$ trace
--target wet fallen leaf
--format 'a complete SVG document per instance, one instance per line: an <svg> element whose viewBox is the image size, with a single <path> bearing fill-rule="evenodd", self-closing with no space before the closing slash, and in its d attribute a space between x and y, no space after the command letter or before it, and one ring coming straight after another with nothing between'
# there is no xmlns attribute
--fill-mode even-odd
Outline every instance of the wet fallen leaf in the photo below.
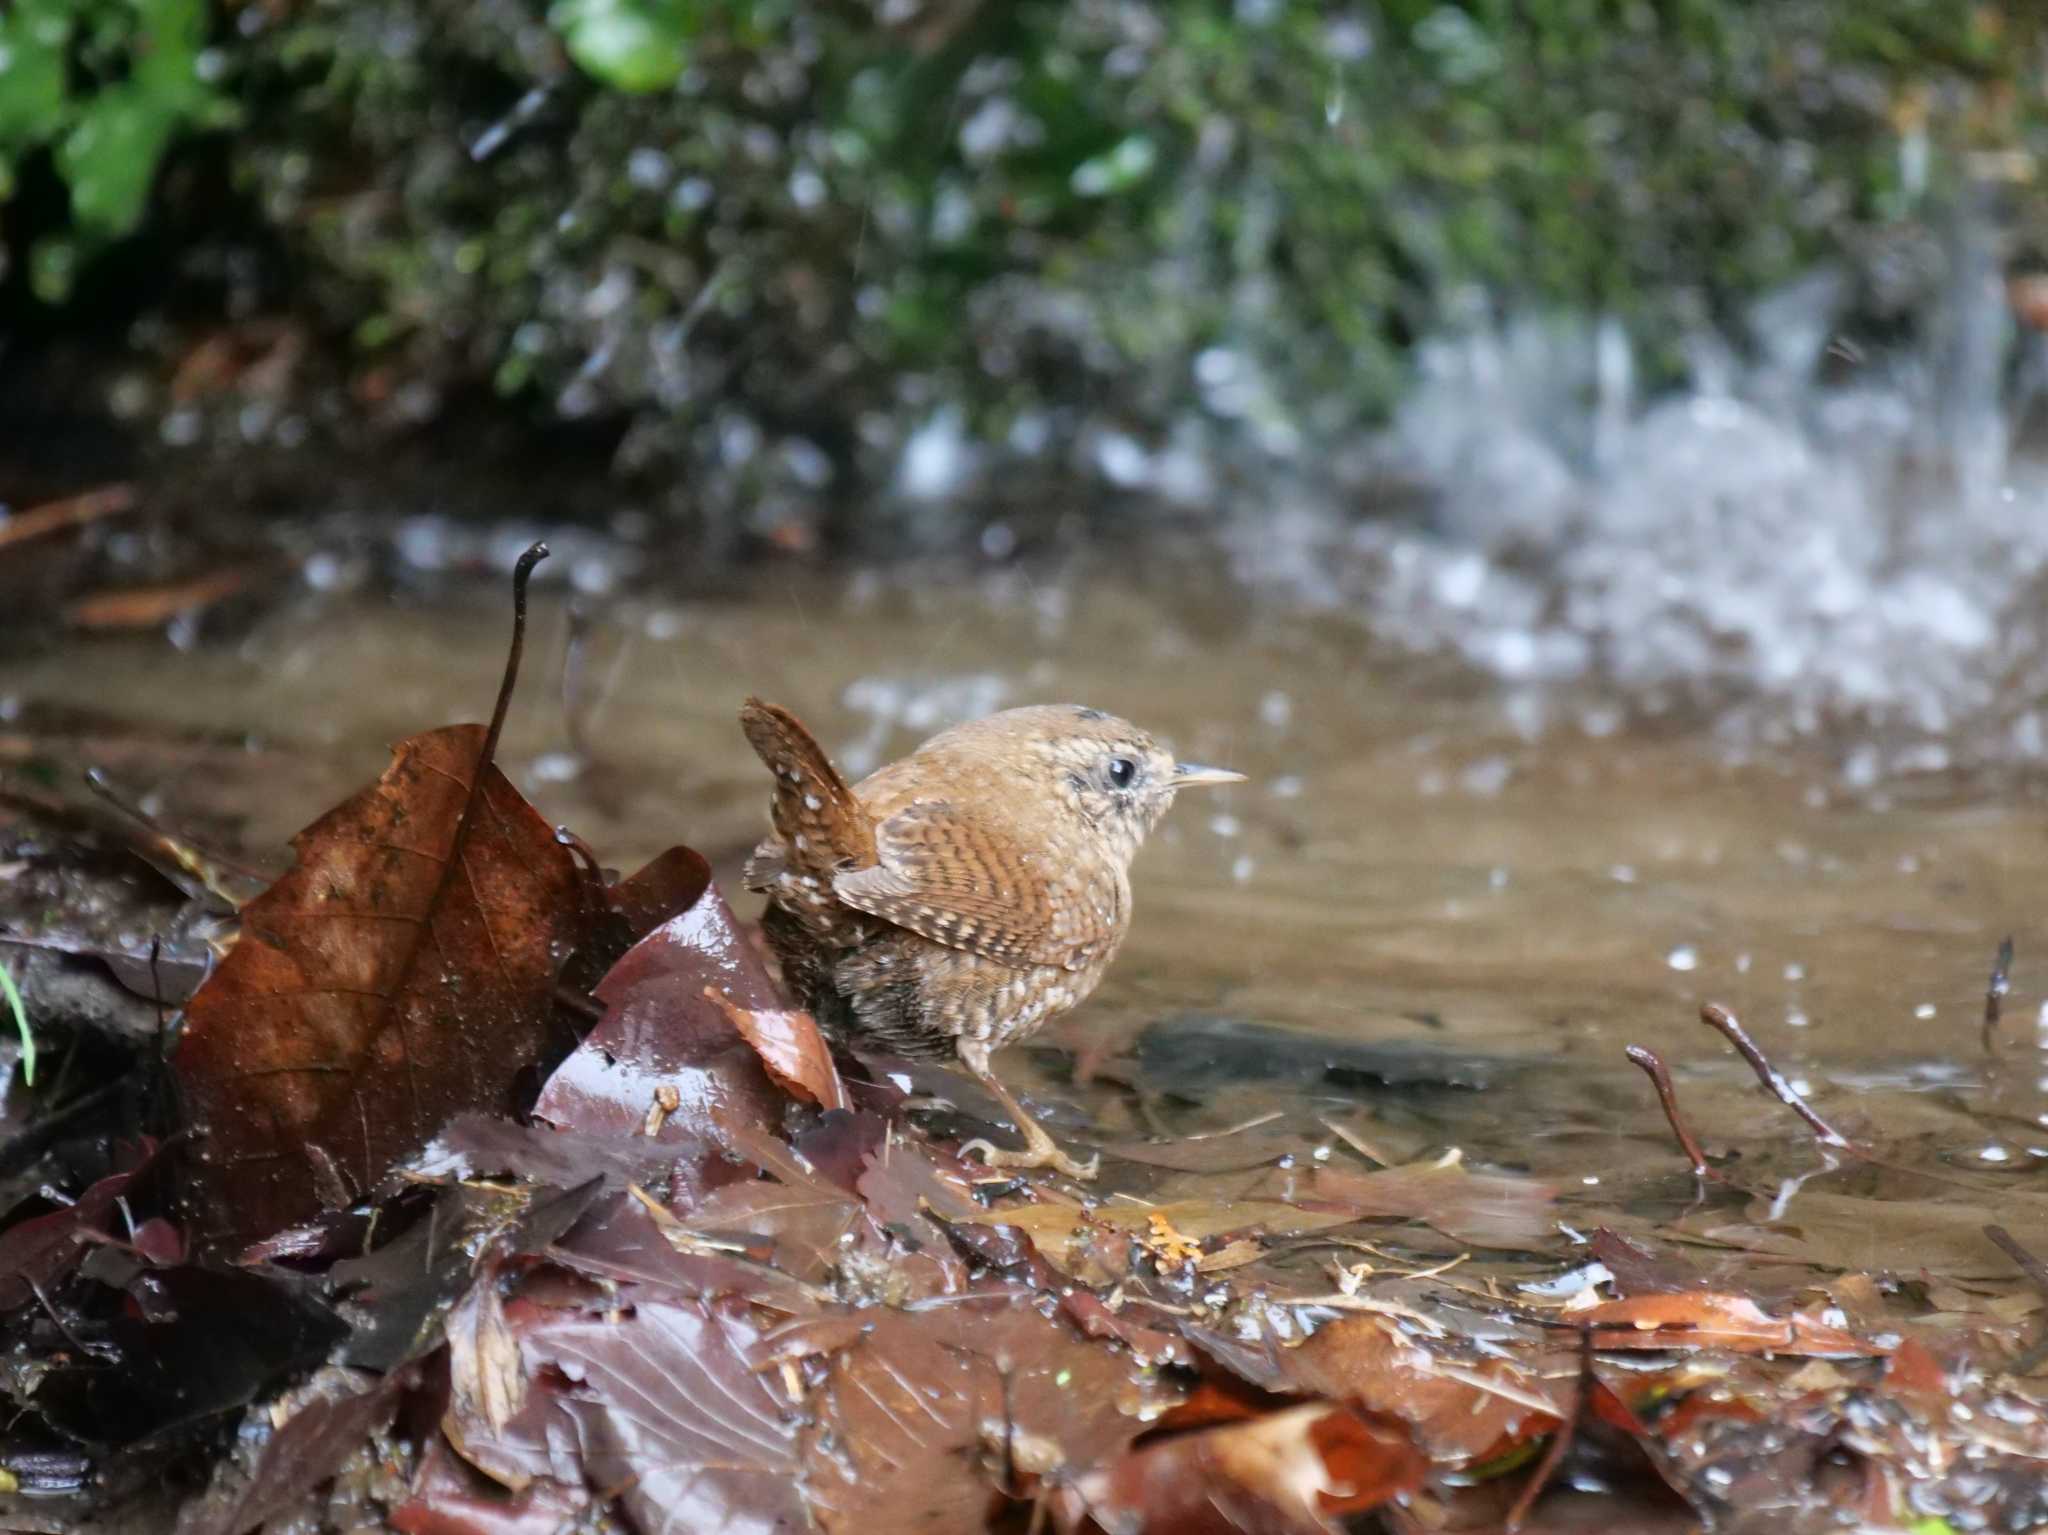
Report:
<svg viewBox="0 0 2048 1535"><path fill-rule="evenodd" d="M758 1010L780 1009L783 1002L757 951L746 939L716 887L706 886L686 910L663 923L629 949L595 988L606 1015L547 1081L534 1108L535 1116L559 1129L626 1135L643 1133L650 1122L650 1107L665 1103L652 1137L664 1141L690 1140L727 1123L763 1127L778 1123L786 1100L755 1051L705 993L707 986L738 1006Z"/></svg>
<svg viewBox="0 0 2048 1535"><path fill-rule="evenodd" d="M1168 1530L1184 1535L1333 1535L1349 1526L1345 1520L1420 1487L1428 1467L1426 1457L1397 1429L1380 1425L1341 1405L1314 1402L1254 1419L1186 1433L1134 1450L1114 1465L1085 1476L1068 1500L1109 1535Z"/></svg>
<svg viewBox="0 0 2048 1535"><path fill-rule="evenodd" d="M468 1461L515 1491L539 1477L615 1496L642 1535L689 1535L710 1530L759 1535L802 1528L805 1518L795 1482L800 1464L796 1412L774 1375L753 1368L762 1333L745 1304L684 1300L639 1293L628 1310L597 1313L509 1303L506 1320L530 1375L525 1404L500 1430L454 1401L446 1421L451 1440Z"/></svg>
<svg viewBox="0 0 2048 1535"><path fill-rule="evenodd" d="M525 1401L526 1383L519 1345L506 1321L497 1262L479 1264L475 1281L447 1317L444 1325L448 1348L450 1415L482 1422L494 1437L503 1434L506 1425Z"/></svg>
<svg viewBox="0 0 2048 1535"><path fill-rule="evenodd" d="M1569 1410L1559 1392L1569 1393L1569 1382L1554 1382L1541 1372L1497 1358L1452 1358L1444 1345L1425 1344L1386 1317L1364 1315L1341 1317L1322 1326L1298 1348L1281 1352L1287 1383L1296 1390L1353 1403L1369 1412L1397 1418L1409 1424L1418 1443L1435 1459L1464 1463L1491 1458L1511 1445L1549 1431Z"/></svg>
<svg viewBox="0 0 2048 1535"><path fill-rule="evenodd" d="M1358 1172L1325 1166L1269 1174L1268 1185L1282 1197L1345 1207L1354 1218L1397 1218L1421 1221L1461 1243L1479 1247L1514 1250L1541 1250L1552 1242L1555 1190L1534 1180L1471 1172L1456 1164L1428 1164Z"/></svg>
<svg viewBox="0 0 2048 1535"><path fill-rule="evenodd" d="M631 875L605 884L594 854L577 839L558 833L582 858L579 904L585 919L584 939L562 974L562 985L576 991L589 992L629 949L667 921L686 912L700 900L713 883L710 866L701 854L686 846L672 846Z"/></svg>
<svg viewBox="0 0 2048 1535"><path fill-rule="evenodd" d="M1619 1294L1625 1296L1693 1291L1702 1287L1699 1272L1694 1266L1676 1254L1656 1251L1604 1226L1594 1232L1590 1246L1594 1258L1606 1266Z"/></svg>
<svg viewBox="0 0 2048 1535"><path fill-rule="evenodd" d="M119 1200L140 1168L113 1174L95 1181L71 1204L19 1221L0 1233L0 1313L32 1303L38 1289L46 1292L77 1265L96 1236L113 1224ZM145 1151L142 1161L145 1165L154 1154L153 1147Z"/></svg>
<svg viewBox="0 0 2048 1535"><path fill-rule="evenodd" d="M810 1012L798 1009L742 1007L716 988L707 985L703 995L723 1012L736 1031L754 1048L771 1076L786 1090L807 1101L828 1109L848 1108L845 1091L826 1042Z"/></svg>
<svg viewBox="0 0 2048 1535"><path fill-rule="evenodd" d="M319 1361L346 1329L330 1312L252 1273L186 1267L153 1273L146 1280L159 1321L132 1314L117 1316L106 1326L111 1353L50 1370L38 1383L29 1404L51 1425L82 1443L116 1446L162 1436L245 1407L292 1375Z"/></svg>
<svg viewBox="0 0 2048 1535"><path fill-rule="evenodd" d="M335 1196L335 1174L359 1198L463 1109L512 1109L515 1085L562 1037L552 994L556 971L576 937L575 869L546 823L491 764L476 783L483 727L458 725L409 739L379 782L314 823L295 839L296 866L245 909L242 938L188 1006L174 1065L198 1135L188 1209L195 1224L223 1246L244 1242L307 1218Z"/></svg>
<svg viewBox="0 0 2048 1535"><path fill-rule="evenodd" d="M381 1207L376 1234L381 1244L375 1250L331 1264L327 1274L330 1288L346 1300L346 1312L355 1326L341 1352L347 1363L385 1371L422 1356L441 1342L443 1320L456 1300L469 1289L480 1255L530 1253L547 1248L576 1224L601 1193L597 1181L568 1190L453 1183L431 1191L427 1200Z"/></svg>
<svg viewBox="0 0 2048 1535"><path fill-rule="evenodd" d="M1889 1348L1795 1313L1785 1318L1772 1318L1746 1296L1709 1292L1683 1294L1652 1294L1605 1302L1573 1314L1573 1321L1595 1328L1595 1346L1602 1349L1653 1349L1713 1347L1760 1353L1838 1357L1874 1356L1889 1353Z"/></svg>
<svg viewBox="0 0 2048 1535"><path fill-rule="evenodd" d="M514 1495L459 1458L442 1437L434 1436L423 1448L407 1500L390 1512L390 1526L401 1535L560 1535L577 1530L595 1496L581 1487L566 1486L549 1478L536 1478Z"/></svg>
<svg viewBox="0 0 2048 1535"><path fill-rule="evenodd" d="M860 1314L851 1337L825 1330L813 1347L802 1330L776 1341L779 1357L828 1356L827 1374L807 1404L812 1416L804 1437L804 1486L808 1504L828 1531L980 1531L995 1488L1015 1473L1062 1481L1115 1456L1180 1394L1126 1353L1111 1350L1024 1305L1006 1285L913 1312L877 1311Z"/></svg>
<svg viewBox="0 0 2048 1535"><path fill-rule="evenodd" d="M308 1494L329 1478L394 1414L410 1377L405 1371L379 1377L351 1371L323 1371L306 1391L297 1393L282 1424L266 1434L246 1469L224 1462L208 1495L188 1505L176 1525L176 1535L241 1535L293 1510Z"/></svg>
<svg viewBox="0 0 2048 1535"><path fill-rule="evenodd" d="M2048 1251L2048 1199L2014 1190L1973 1200L1963 1197L1882 1199L1811 1187L1801 1190L1774 1219L1770 1201L1756 1200L1742 1223L1693 1215L1675 1224L1673 1236L1695 1235L1753 1252L1783 1256L1824 1268L1871 1273L1932 1273L1952 1279L2009 1280L2019 1277L2019 1266L1982 1235L1986 1224L2003 1224L2033 1251Z"/></svg>

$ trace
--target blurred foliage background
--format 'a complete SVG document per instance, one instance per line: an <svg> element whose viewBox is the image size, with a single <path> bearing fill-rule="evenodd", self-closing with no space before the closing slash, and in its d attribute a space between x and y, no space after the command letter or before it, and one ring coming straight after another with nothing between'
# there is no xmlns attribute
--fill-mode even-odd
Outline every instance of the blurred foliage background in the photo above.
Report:
<svg viewBox="0 0 2048 1535"><path fill-rule="evenodd" d="M12 0L0 9L0 316L17 337L96 327L188 374L194 339L218 325L288 330L294 371L334 381L337 415L420 423L479 395L516 415L585 422L613 471L671 487L667 505L732 532L778 535L904 477L910 439L938 428L996 458L1043 463L1108 421L1142 443L1193 432L1283 460L1325 450L1399 401L1416 339L1530 309L1619 319L1651 381L1676 379L1702 333L1747 347L1754 300L1822 266L1847 284L1846 325L1876 339L1910 330L1940 269L1944 210L1988 185L2029 196L2044 141L2046 21L2031 0L1418 0L1349 4L1198 0ZM2015 266L2040 254L2022 221Z"/></svg>

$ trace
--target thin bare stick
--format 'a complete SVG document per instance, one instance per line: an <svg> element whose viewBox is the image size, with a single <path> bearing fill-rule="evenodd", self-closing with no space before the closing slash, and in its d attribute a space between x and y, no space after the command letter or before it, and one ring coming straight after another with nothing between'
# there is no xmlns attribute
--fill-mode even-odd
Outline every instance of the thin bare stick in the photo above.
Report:
<svg viewBox="0 0 2048 1535"><path fill-rule="evenodd" d="M1571 1414L1563 1419L1541 1461L1507 1514L1504 1527L1510 1535L1519 1530L1543 1490L1550 1482L1573 1441L1578 1422L1589 1406L1594 1385L1593 1360L1593 1329L1582 1324L1579 1328L1579 1370L1576 1396Z"/></svg>
<svg viewBox="0 0 2048 1535"><path fill-rule="evenodd" d="M115 484L61 500L26 509L0 520L0 550L61 529L80 526L132 509L136 502L135 487L125 484Z"/></svg>
<svg viewBox="0 0 2048 1535"><path fill-rule="evenodd" d="M2048 1265L2025 1248L2001 1225L1988 1225L1983 1228L1983 1235L2013 1260L2044 1296L2048 1296ZM2013 1376L2028 1377L2048 1356L2048 1317L2044 1319L2035 1341L2009 1368Z"/></svg>
<svg viewBox="0 0 2048 1535"><path fill-rule="evenodd" d="M2010 991L2010 973L2014 957L2014 939L2008 934L1999 946L1987 985L1982 1024L1982 1047L1986 1053L1993 1053L2002 1013L2002 1000Z"/></svg>
<svg viewBox="0 0 2048 1535"><path fill-rule="evenodd" d="M1983 1234L2013 1260L2044 1295L2048 1297L2048 1265L2028 1251L2004 1227L1997 1225L1987 1225L1983 1230Z"/></svg>
<svg viewBox="0 0 2048 1535"><path fill-rule="evenodd" d="M229 912L236 911L271 880L269 874L222 853L202 849L167 830L113 786L102 769L89 765L82 775L89 790L120 817L119 829L132 851L195 900L211 896Z"/></svg>
<svg viewBox="0 0 2048 1535"><path fill-rule="evenodd" d="M601 1022L606 1014L606 1008L594 998L572 987L558 983L554 989L554 999L557 1003L593 1023Z"/></svg>
<svg viewBox="0 0 2048 1535"><path fill-rule="evenodd" d="M1625 1056L1648 1075L1652 1082L1670 1127L1692 1165L1696 1178L1720 1181L1721 1175L1708 1164L1705 1154L1682 1115L1675 1094L1675 1088L1666 1065L1656 1053L1645 1047L1631 1044L1625 1048Z"/></svg>
<svg viewBox="0 0 2048 1535"><path fill-rule="evenodd" d="M479 761L478 778L493 761L517 682L525 640L529 584L534 568L549 556L550 550L544 542L536 542L525 550L516 563L513 576L514 616L513 631L501 684Z"/></svg>
<svg viewBox="0 0 2048 1535"><path fill-rule="evenodd" d="M1771 1064L1730 1011L1719 1004L1709 1003L1701 1008L1701 1021L1727 1038L1750 1066L1765 1087L1804 1121L1824 1145L1843 1150L1853 1149L1852 1143L1829 1125Z"/></svg>

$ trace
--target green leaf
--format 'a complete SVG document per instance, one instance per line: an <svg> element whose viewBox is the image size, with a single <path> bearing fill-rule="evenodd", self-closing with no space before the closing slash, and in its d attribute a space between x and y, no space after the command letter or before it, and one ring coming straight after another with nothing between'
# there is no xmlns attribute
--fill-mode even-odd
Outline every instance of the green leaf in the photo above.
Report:
<svg viewBox="0 0 2048 1535"><path fill-rule="evenodd" d="M24 1080L27 1085L33 1086L37 1054L36 1043L30 1029L23 1000L13 978L4 965L0 965L0 992L11 1010L21 1041L21 1058Z"/></svg>
<svg viewBox="0 0 2048 1535"><path fill-rule="evenodd" d="M638 94L662 90L674 84L687 64L690 23L687 11L679 4L657 0L558 0L549 11L549 24L560 34L570 55L585 72L621 91Z"/></svg>
<svg viewBox="0 0 2048 1535"><path fill-rule="evenodd" d="M57 167L70 187L74 217L83 232L104 238L133 231L145 213L157 163L170 139L176 122L176 106L146 92L136 81L104 89L84 104L75 126L57 147Z"/></svg>
<svg viewBox="0 0 2048 1535"><path fill-rule="evenodd" d="M45 304L58 304L70 297L79 264L78 247L73 240L57 236L50 236L37 241L30 250L29 270L31 291Z"/></svg>
<svg viewBox="0 0 2048 1535"><path fill-rule="evenodd" d="M29 148L52 139L63 125L67 100L67 57L73 26L69 8L58 0L26 0L0 13L0 146Z"/></svg>

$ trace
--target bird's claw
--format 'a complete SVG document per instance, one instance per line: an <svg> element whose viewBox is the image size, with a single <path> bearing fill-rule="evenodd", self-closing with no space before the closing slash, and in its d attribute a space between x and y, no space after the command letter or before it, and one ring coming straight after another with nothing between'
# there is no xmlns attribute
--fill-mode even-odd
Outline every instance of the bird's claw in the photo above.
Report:
<svg viewBox="0 0 2048 1535"><path fill-rule="evenodd" d="M1064 1175L1080 1181L1091 1181L1098 1173L1100 1162L1099 1155L1081 1163L1061 1149L1048 1137L1031 1137L1025 1150L1013 1151L1000 1148L986 1139L975 1139L962 1144L960 1154L964 1157L979 1153L987 1166L996 1169L1030 1169L1050 1167Z"/></svg>

